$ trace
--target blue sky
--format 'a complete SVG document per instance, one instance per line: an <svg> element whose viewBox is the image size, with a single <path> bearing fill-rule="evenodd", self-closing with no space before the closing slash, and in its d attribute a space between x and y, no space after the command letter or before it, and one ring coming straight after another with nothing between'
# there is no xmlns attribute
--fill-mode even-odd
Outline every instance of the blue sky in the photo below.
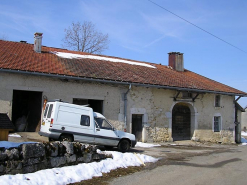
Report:
<svg viewBox="0 0 247 185"><path fill-rule="evenodd" d="M108 33L110 41L109 49L101 54L167 65L168 61L168 57L167 53L172 51L184 53L184 58L185 68L194 72L243 91L247 92L247 19L247 1L243 0L200 0L151 0L156 3L226 41L246 51L245 53L215 38L151 3L147 0L75 0L71 1L65 0L54 1L48 0L4 0L0 1L0 38L4 37L12 41L17 41L24 40L29 43L33 43L33 34L36 32L43 32L43 38L42 45L61 48L63 43L64 29L71 25L72 22L82 21L90 21L94 23L97 29L104 33ZM247 98L242 98L238 101L243 107L247 106Z"/></svg>

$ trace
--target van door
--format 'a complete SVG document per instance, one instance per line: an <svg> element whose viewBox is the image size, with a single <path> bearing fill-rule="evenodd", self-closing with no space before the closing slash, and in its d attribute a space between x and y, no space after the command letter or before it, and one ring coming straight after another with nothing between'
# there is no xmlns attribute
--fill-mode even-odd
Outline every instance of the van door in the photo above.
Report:
<svg viewBox="0 0 247 185"><path fill-rule="evenodd" d="M112 146L117 146L120 139L119 138L116 131L114 129L112 125L106 120L102 118L95 118L95 144L101 145Z"/></svg>
<svg viewBox="0 0 247 185"><path fill-rule="evenodd" d="M53 125L53 117L52 119L53 106L55 105L51 104L47 104L45 109L43 118L41 126L40 131L48 133L50 133L49 129L51 126L52 123Z"/></svg>

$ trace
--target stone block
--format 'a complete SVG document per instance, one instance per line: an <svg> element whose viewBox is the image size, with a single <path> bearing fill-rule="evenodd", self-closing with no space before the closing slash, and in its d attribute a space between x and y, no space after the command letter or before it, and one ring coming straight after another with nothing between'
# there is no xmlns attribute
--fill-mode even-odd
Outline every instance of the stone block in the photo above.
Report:
<svg viewBox="0 0 247 185"><path fill-rule="evenodd" d="M8 160L14 160L12 159L18 160L19 158L19 150L15 148L10 150L5 150L5 154L8 156Z"/></svg>
<svg viewBox="0 0 247 185"><path fill-rule="evenodd" d="M35 143L33 144L23 144L22 147L22 154L24 159L33 158L44 157L45 155L45 148L43 144L41 143Z"/></svg>
<svg viewBox="0 0 247 185"><path fill-rule="evenodd" d="M40 164L29 165L31 166L26 166L22 168L22 173L26 174L24 173L30 173L38 171L44 169L46 169L46 164L42 163L38 163Z"/></svg>
<svg viewBox="0 0 247 185"><path fill-rule="evenodd" d="M85 153L83 156L83 161L86 163L92 162L92 154L90 153Z"/></svg>
<svg viewBox="0 0 247 185"><path fill-rule="evenodd" d="M5 171L5 166L4 165L0 165L0 173L4 173Z"/></svg>
<svg viewBox="0 0 247 185"><path fill-rule="evenodd" d="M7 158L8 157L6 153L1 151L0 152L0 161L5 161Z"/></svg>
<svg viewBox="0 0 247 185"><path fill-rule="evenodd" d="M72 142L64 141L62 143L66 149L66 153L67 153L71 155L75 154L74 153L74 146Z"/></svg>
<svg viewBox="0 0 247 185"><path fill-rule="evenodd" d="M66 157L64 156L60 157L54 157L50 158L50 163L51 167L58 167L66 164Z"/></svg>
<svg viewBox="0 0 247 185"><path fill-rule="evenodd" d="M58 143L54 142L52 143L51 144L51 149L50 147L51 152L50 150L50 156L53 157L59 156L58 155L58 150L59 146Z"/></svg>
<svg viewBox="0 0 247 185"><path fill-rule="evenodd" d="M65 154L67 155L65 155L67 159L66 158L67 163L75 163L76 161L76 155L75 154L71 155Z"/></svg>
<svg viewBox="0 0 247 185"><path fill-rule="evenodd" d="M23 160L23 166L28 166L41 163L44 162L41 158L31 158Z"/></svg>

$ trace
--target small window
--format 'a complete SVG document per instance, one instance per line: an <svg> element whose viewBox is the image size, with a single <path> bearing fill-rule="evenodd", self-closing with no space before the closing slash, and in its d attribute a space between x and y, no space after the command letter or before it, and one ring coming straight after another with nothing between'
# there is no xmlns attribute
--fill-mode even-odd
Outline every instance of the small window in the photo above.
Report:
<svg viewBox="0 0 247 185"><path fill-rule="evenodd" d="M188 92L182 92L182 98L192 98L192 93Z"/></svg>
<svg viewBox="0 0 247 185"><path fill-rule="evenodd" d="M215 98L215 107L220 107L220 95L216 95Z"/></svg>
<svg viewBox="0 0 247 185"><path fill-rule="evenodd" d="M85 126L90 126L90 117L89 116L81 115L81 118L80 125Z"/></svg>
<svg viewBox="0 0 247 185"><path fill-rule="evenodd" d="M220 132L221 128L221 117L219 116L215 116L214 119L214 132Z"/></svg>
<svg viewBox="0 0 247 185"><path fill-rule="evenodd" d="M44 119L46 116L49 108L49 104L47 104L45 110L44 115Z"/></svg>
<svg viewBox="0 0 247 185"><path fill-rule="evenodd" d="M49 110L48 113L47 118L50 118L51 116L52 111L53 107L53 104L50 104Z"/></svg>

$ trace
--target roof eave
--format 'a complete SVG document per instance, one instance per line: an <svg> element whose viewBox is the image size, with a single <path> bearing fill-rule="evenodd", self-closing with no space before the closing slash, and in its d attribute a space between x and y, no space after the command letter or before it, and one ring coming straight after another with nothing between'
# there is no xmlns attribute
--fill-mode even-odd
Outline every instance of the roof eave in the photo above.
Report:
<svg viewBox="0 0 247 185"><path fill-rule="evenodd" d="M151 84L137 83L134 82L120 81L105 79L98 79L94 78L70 76L57 74L52 74L36 72L26 71L19 70L5 69L0 68L0 72L16 73L21 74L25 74L39 76L43 76L62 79L80 80L95 82L104 83L114 84L123 85L127 85L131 84L136 86L149 87L164 89L168 89L180 91L186 91L202 93L209 93L227 95L238 96L243 97L247 97L247 93L243 94L239 93L226 92L218 91L207 90L201 89L185 88L173 86L168 86Z"/></svg>

